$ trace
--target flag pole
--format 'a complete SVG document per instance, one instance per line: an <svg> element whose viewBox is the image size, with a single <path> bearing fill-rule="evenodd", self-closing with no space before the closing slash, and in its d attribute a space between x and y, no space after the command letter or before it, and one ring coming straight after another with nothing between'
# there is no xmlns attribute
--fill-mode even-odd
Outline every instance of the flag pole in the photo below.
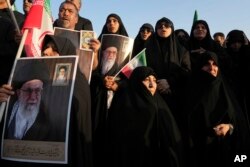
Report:
<svg viewBox="0 0 250 167"><path fill-rule="evenodd" d="M9 10L12 20L13 21L15 26L18 33L19 34L21 34L21 32L16 20L14 13L11 7L10 1L8 0L6 0Z"/></svg>
<svg viewBox="0 0 250 167"><path fill-rule="evenodd" d="M23 50L25 40L26 40L28 32L28 29L25 29L25 30L22 37L17 53L15 59L13 66L14 67L15 67L17 60L17 59L21 57L21 54ZM0 123L1 123L4 112L6 106L6 102L2 102L0 106ZM12 68L10 76L8 82L8 84L11 84L11 79L13 78L14 72L14 68Z"/></svg>

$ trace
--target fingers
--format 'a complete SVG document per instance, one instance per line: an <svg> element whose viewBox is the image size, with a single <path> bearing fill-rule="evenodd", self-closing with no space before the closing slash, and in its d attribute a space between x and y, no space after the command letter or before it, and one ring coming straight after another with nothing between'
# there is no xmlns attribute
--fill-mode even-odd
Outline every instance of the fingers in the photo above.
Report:
<svg viewBox="0 0 250 167"><path fill-rule="evenodd" d="M161 79L157 81L157 90L161 93L165 93L166 94L171 93L170 86L166 79Z"/></svg>
<svg viewBox="0 0 250 167"><path fill-rule="evenodd" d="M12 91L12 87L10 85L4 84L6 85L2 85L0 88L0 102L4 102L7 101L10 95L14 95L14 91Z"/></svg>
<svg viewBox="0 0 250 167"><path fill-rule="evenodd" d="M217 126L213 128L217 136L225 136L229 130L230 128L229 124L221 124L217 125Z"/></svg>
<svg viewBox="0 0 250 167"><path fill-rule="evenodd" d="M91 38L93 39L90 39L89 43L90 47L94 52L98 52L98 51L100 48L101 44L99 40L97 39Z"/></svg>
<svg viewBox="0 0 250 167"><path fill-rule="evenodd" d="M104 79L104 83L105 87L109 90L116 91L118 89L118 85L116 81L115 77L111 76L106 76Z"/></svg>

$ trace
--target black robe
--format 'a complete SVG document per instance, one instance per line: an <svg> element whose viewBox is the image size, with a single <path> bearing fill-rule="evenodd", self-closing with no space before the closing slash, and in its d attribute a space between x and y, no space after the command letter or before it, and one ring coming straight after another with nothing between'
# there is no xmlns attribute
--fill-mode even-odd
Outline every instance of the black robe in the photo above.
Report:
<svg viewBox="0 0 250 167"><path fill-rule="evenodd" d="M108 120L108 125L106 131L106 147L104 156L106 155L105 160L107 166L118 167L116 166L129 167L139 167L168 166L181 166L182 161L181 158L181 139L177 125L167 105L158 93L153 96L143 84L141 79L150 75L154 75L153 70L147 67L139 67L133 71L131 78L127 86L119 90L115 95L109 111Z"/></svg>
<svg viewBox="0 0 250 167"><path fill-rule="evenodd" d="M92 72L91 85L90 83L91 89L92 113L93 143L94 156L95 162L94 160L95 166L102 166L102 160L101 160L103 155L104 139L105 132L106 120L108 114L107 103L107 88L104 86L103 81L104 77L106 77L101 74L101 60L99 57L99 66ZM116 14L111 13L107 18L104 26L103 27L102 31L98 38L101 42L102 35L105 34L112 34L112 33L108 31L106 24L108 20L109 17L114 17L118 20L119 24L119 28L117 32L114 34L122 35L128 37L128 34L124 26L120 17ZM113 76L118 72L116 68L111 68L106 75ZM125 76L118 75L121 76L124 80Z"/></svg>
<svg viewBox="0 0 250 167"><path fill-rule="evenodd" d="M183 111L187 112L183 116L184 127L187 139L185 139L189 148L188 154L190 163L189 166L198 167L202 166L206 167L217 166L231 166L237 151L249 151L250 145L249 133L247 130L247 126L245 118L243 115L242 111L226 83L220 73L215 77L208 73L202 70L200 70L195 72L191 78L184 95ZM228 133L225 137L219 137L215 135L213 128L218 125L223 123L228 124L232 124L234 128L232 134ZM213 54L212 58L218 64L217 56ZM202 55L205 60L206 58L206 63L208 59L206 55ZM204 64L199 66L201 68Z"/></svg>
<svg viewBox="0 0 250 167"><path fill-rule="evenodd" d="M18 46L14 39L14 31L15 27L14 26L8 19L0 17L0 58L1 58L0 65L0 85L2 85L8 82L9 76L15 59Z"/></svg>
<svg viewBox="0 0 250 167"><path fill-rule="evenodd" d="M218 60L220 64L221 71L226 78L228 77L229 73L229 68L228 66L230 61L228 56L224 48L222 47L212 39L212 36L211 36L209 27L207 22L203 20L199 20L195 22L194 22L192 26L191 31L190 37L188 42L188 46L190 53L190 58L191 62L192 70L193 71L199 70L197 66L199 66L199 64L202 58L201 57L201 53L193 52L195 50L202 48L207 51L213 52L217 54ZM207 31L206 37L204 39L200 40L196 39L193 32L197 24L201 24L205 26Z"/></svg>
<svg viewBox="0 0 250 167"><path fill-rule="evenodd" d="M146 54L147 66L153 68L157 75L158 79L166 79L169 85L170 85L171 93L165 94L167 93L160 93L169 106L176 120L179 125L179 103L182 91L190 74L191 68L191 64L190 60L189 53L181 44L179 44L178 40L175 36L174 31L174 27L172 21L164 17L162 19L158 20L155 27L160 23L165 22L171 24L171 28L172 32L167 38L160 37L157 33L157 29L155 29L155 33L153 34L151 39L147 42L146 49Z"/></svg>

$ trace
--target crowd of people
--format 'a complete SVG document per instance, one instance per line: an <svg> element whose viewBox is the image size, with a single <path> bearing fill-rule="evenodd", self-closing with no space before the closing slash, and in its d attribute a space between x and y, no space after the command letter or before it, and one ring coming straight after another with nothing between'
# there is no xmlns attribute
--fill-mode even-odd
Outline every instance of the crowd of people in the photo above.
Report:
<svg viewBox="0 0 250 167"><path fill-rule="evenodd" d="M175 29L173 21L166 17L159 18L154 26L148 23L142 24L134 41L132 57L136 56L140 51L146 48L147 67L136 67L129 78L120 73L118 79L113 76L118 72L113 69L118 48L114 45L101 50L102 34L114 34L129 37L126 28L118 14L112 13L107 17L101 33L98 38L90 39L89 45L93 52L94 58L90 85L78 67L77 69L70 118L68 151L68 164L64 165L60 164L38 163L13 161L0 158L0 163L8 167L15 166L79 166L98 167L102 166L143 167L165 166L176 167L210 167L215 166L228 167L233 166L234 157L238 152L245 153L250 152L250 90L249 85L250 67L248 63L250 59L250 43L243 30L234 29L225 35L221 32L210 34L209 24L204 20L196 20L190 29L190 33L182 29ZM42 96L44 86L48 84L48 74L45 69L41 75L33 75L39 65L30 69L24 69L27 75L32 71L31 75L21 78L25 80L20 84L8 84L8 81L20 41L20 35L12 22L6 0L0 0L0 103L6 102L10 96L16 96L16 101L8 123L2 118L0 126L1 136L16 140L56 140L49 120L42 108ZM57 18L52 26L65 28L71 30L93 30L92 21L79 15L79 11L82 5L80 0L65 0L60 5ZM77 49L68 38L51 35L46 35L41 52L42 56L76 55ZM20 29L34 1L30 0L23 0L23 8L25 15L14 12ZM60 74L66 72L67 68L62 65ZM9 128L3 135L5 123ZM62 80L66 80L65 76L58 76ZM103 64L104 59L109 64ZM21 56L25 57L25 51ZM13 4L14 0L9 1Z"/></svg>

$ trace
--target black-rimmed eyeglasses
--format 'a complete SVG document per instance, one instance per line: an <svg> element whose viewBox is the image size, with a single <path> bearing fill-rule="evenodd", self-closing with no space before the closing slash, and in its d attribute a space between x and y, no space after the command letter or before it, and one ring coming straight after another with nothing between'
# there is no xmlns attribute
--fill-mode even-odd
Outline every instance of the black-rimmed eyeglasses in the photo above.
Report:
<svg viewBox="0 0 250 167"><path fill-rule="evenodd" d="M40 95L43 89L41 88L32 89L28 88L29 89L20 89L20 90L29 95L30 95L34 92L36 95Z"/></svg>

